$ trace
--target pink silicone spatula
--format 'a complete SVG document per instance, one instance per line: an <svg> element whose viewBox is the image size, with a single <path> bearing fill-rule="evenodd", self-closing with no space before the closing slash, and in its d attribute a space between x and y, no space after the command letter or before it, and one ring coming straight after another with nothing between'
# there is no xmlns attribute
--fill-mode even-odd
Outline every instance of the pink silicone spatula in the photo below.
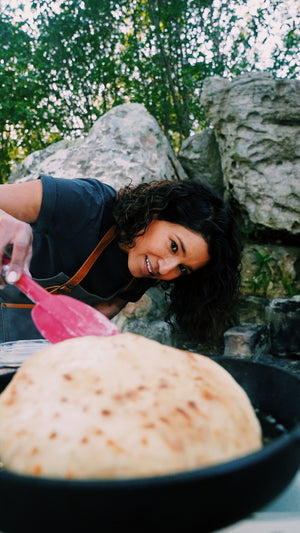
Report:
<svg viewBox="0 0 300 533"><path fill-rule="evenodd" d="M36 304L32 311L32 318L37 328L43 336L52 343L56 343L70 338L90 335L109 336L121 333L114 324L104 315L90 306L74 298L64 295L54 295L48 292L36 282L26 274L22 273L21 277L15 284L26 296ZM3 265L8 264L10 260L4 257Z"/></svg>

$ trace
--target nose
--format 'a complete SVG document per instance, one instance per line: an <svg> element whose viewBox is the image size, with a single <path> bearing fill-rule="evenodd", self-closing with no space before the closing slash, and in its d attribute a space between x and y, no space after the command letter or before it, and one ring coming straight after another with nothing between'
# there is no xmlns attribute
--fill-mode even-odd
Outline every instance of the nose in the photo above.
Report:
<svg viewBox="0 0 300 533"><path fill-rule="evenodd" d="M177 268L178 264L178 259L175 257L169 257L161 259L158 261L159 269L159 275L162 276L166 276L170 274Z"/></svg>

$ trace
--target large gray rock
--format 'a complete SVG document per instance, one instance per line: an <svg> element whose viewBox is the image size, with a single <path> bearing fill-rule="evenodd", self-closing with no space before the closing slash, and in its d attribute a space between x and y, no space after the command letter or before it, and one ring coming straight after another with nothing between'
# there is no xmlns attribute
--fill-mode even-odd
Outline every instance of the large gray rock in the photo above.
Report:
<svg viewBox="0 0 300 533"><path fill-rule="evenodd" d="M223 176L220 155L218 145L216 141L214 130L211 128L207 128L201 132L190 136L183 143L178 154L178 158L184 169L190 178L203 180L211 186L223 196L224 189Z"/></svg>
<svg viewBox="0 0 300 533"><path fill-rule="evenodd" d="M293 235L300 235L300 80L274 79L267 73L257 72L241 76L231 81L217 76L205 79L201 100L207 116L213 126L220 151L226 191L237 202L247 227L255 226L261 229L269 229L288 232Z"/></svg>
<svg viewBox="0 0 300 533"><path fill-rule="evenodd" d="M74 141L61 141L50 146L46 149L29 155L17 168L10 178L10 182L36 178L39 174L44 173L59 177L71 178L82 177L94 177L119 189L128 183L137 184L141 182L147 182L157 179L181 180L188 177L176 157L168 141L154 117L150 115L143 104L125 104L113 108L97 120L85 138Z"/></svg>
<svg viewBox="0 0 300 533"><path fill-rule="evenodd" d="M137 303L129 302L125 307L113 320L116 326L123 332L134 332L143 335L148 338L156 340L164 344L172 345L174 344L171 327L164 321L164 317L167 311L167 305L164 291L158 287L152 287L143 295Z"/></svg>

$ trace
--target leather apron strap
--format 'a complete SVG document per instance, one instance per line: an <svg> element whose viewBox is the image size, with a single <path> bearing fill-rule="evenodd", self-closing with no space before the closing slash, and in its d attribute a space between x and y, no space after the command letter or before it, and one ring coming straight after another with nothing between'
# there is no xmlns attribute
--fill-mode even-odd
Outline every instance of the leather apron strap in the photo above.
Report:
<svg viewBox="0 0 300 533"><path fill-rule="evenodd" d="M47 290L52 293L70 292L82 281L98 258L107 246L114 240L115 236L115 226L112 226L105 234L91 253L82 265L78 270L68 281L63 284L59 286L52 287L48 287ZM132 278L130 281L123 289L120 293L120 295L133 287L137 281L136 278Z"/></svg>
<svg viewBox="0 0 300 533"><path fill-rule="evenodd" d="M112 242L115 237L115 226L112 226L106 233L85 261L74 275L64 284L53 290L53 289L49 292L55 292L59 291L69 292L75 287L82 281L98 258L106 247Z"/></svg>

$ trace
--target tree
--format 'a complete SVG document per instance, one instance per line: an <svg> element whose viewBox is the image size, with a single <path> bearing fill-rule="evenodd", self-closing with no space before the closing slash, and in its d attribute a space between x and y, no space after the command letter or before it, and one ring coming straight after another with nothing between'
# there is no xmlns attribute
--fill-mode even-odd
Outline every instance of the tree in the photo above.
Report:
<svg viewBox="0 0 300 533"><path fill-rule="evenodd" d="M29 36L17 26L12 25L4 16L0 16L0 47L1 51L0 68L0 162L1 160L0 174L1 180L4 180L10 168L10 163L12 159L17 161L22 157L21 146L24 153L32 147L32 139L40 133L32 130L33 118L33 109L32 102L34 79L34 73L30 68L32 56L31 47L31 40ZM29 83L31 77L33 84Z"/></svg>
<svg viewBox="0 0 300 533"><path fill-rule="evenodd" d="M271 33L271 23L276 13L282 26L284 47L273 46L268 67L273 73L283 72L295 77L300 73L300 62L295 61L299 43L298 14L286 25L285 0L263 2L257 11L251 11L246 0L87 0L32 0L32 22L25 18L16 22L16 12L6 10L1 19L0 53L1 79L0 133L2 140L2 181L8 176L12 159L16 162L29 153L58 139L77 137L88 131L96 119L112 107L127 102L142 102L156 119L176 150L186 137L207 125L200 103L200 94L205 77L216 74L231 77L252 69L262 68L259 63L262 46L262 34L266 43Z"/></svg>

